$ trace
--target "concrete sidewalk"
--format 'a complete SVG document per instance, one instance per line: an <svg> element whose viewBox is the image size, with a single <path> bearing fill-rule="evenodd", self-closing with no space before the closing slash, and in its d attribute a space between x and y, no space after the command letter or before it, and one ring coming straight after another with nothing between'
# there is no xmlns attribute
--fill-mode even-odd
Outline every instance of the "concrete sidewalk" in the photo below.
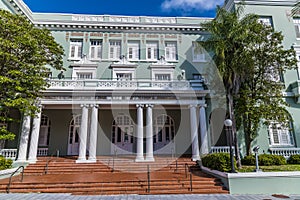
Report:
<svg viewBox="0 0 300 200"><path fill-rule="evenodd" d="M0 194L0 199L3 200L161 200L159 199L168 200L225 200L276 200L283 199L300 200L300 195L290 195L285 198L281 197L277 197L270 195L229 195L225 194L199 195L142 195L125 195L103 196L77 196L69 194L55 194L39 193L41 194L35 193L27 193L25 194Z"/></svg>

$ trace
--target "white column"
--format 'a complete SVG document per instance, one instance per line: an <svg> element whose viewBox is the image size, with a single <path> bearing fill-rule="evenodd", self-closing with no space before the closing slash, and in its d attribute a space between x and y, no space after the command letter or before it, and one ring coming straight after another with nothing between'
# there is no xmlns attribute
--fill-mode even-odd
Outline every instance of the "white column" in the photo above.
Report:
<svg viewBox="0 0 300 200"><path fill-rule="evenodd" d="M204 106L200 106L199 116L200 122L200 126L201 142L201 154L208 154L208 135L206 121L206 115L205 108Z"/></svg>
<svg viewBox="0 0 300 200"><path fill-rule="evenodd" d="M198 134L197 111L196 105L191 105L190 108L190 124L191 134L192 152L192 159L193 161L200 160L199 149Z"/></svg>
<svg viewBox="0 0 300 200"><path fill-rule="evenodd" d="M87 105L82 105L82 114L80 130L79 139L79 155L77 161L76 159L76 163L85 162L86 162L86 150L87 140L88 122L88 109Z"/></svg>
<svg viewBox="0 0 300 200"><path fill-rule="evenodd" d="M153 152L153 110L152 112L153 105L146 105L147 109L146 120L146 161L154 161Z"/></svg>
<svg viewBox="0 0 300 200"><path fill-rule="evenodd" d="M143 150L143 105L137 105L137 126L136 130L137 144L137 153L135 161L138 162L144 161Z"/></svg>
<svg viewBox="0 0 300 200"><path fill-rule="evenodd" d="M36 163L37 159L38 143L40 130L41 116L41 111L38 113L37 113L33 120L32 130L31 135L30 142L30 146L28 160L31 163Z"/></svg>
<svg viewBox="0 0 300 200"><path fill-rule="evenodd" d="M89 152L89 156L88 160L91 162L96 162L96 154L97 140L97 136L98 118L98 105L93 105L92 107L91 118L90 135Z"/></svg>
<svg viewBox="0 0 300 200"><path fill-rule="evenodd" d="M17 162L26 162L26 160L28 144L30 129L30 124L31 120L30 116L26 115L24 115L22 124L22 128L20 138L19 148L18 153L18 157Z"/></svg>

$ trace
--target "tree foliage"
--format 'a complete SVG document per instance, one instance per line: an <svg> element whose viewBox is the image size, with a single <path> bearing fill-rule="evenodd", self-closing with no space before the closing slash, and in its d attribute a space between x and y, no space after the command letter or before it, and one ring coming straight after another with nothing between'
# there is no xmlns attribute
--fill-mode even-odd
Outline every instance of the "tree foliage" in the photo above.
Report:
<svg viewBox="0 0 300 200"><path fill-rule="evenodd" d="M207 49L215 53L213 59L223 79L226 91L229 116L233 122L233 130L235 133L235 129L243 128L247 145L247 152L249 155L251 143L256 136L262 119L267 121L274 120L282 122L290 119L285 108L287 104L284 101L282 91L283 87L278 78L283 72L296 66L297 61L295 57L295 52L291 49L285 50L282 44L283 38L282 33L274 31L272 27L260 23L258 15L250 14L242 16L243 8L240 4L235 11L228 11L223 8L218 7L216 16L213 20L202 25L212 36L201 44ZM237 143L235 148L238 149Z"/></svg>
<svg viewBox="0 0 300 200"><path fill-rule="evenodd" d="M50 66L56 69L62 69L62 64L63 48L56 43L49 30L37 28L25 18L23 16L11 14L8 11L0 10L0 82L1 86L0 95L0 111L1 115L0 122L5 125L15 119L8 115L3 113L9 113L9 110L16 109L25 114L33 115L38 109L37 104L38 98L42 96L42 91L46 89L48 85L45 79L48 75ZM0 129L0 139L13 139L13 135L4 128Z"/></svg>
<svg viewBox="0 0 300 200"><path fill-rule="evenodd" d="M288 122L292 120L286 108L288 106L283 97L283 91L284 87L282 74L287 70L295 68L297 64L294 49L284 49L282 43L283 39L283 35L279 32L274 31L272 27L270 26L257 23L253 28L249 37L246 52L247 57L251 62L247 76L242 84L237 100L236 111L238 117L238 121L243 128L245 134L247 155L250 155L251 151L251 143L255 138L259 129L261 120L264 119L264 124L268 124L271 120L280 123L284 126L288 126Z"/></svg>

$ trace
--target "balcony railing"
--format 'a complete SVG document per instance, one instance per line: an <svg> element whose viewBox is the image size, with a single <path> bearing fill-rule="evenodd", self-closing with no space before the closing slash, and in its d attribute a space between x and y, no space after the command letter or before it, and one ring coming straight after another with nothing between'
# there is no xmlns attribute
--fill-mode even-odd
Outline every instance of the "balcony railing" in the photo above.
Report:
<svg viewBox="0 0 300 200"><path fill-rule="evenodd" d="M14 160L16 159L17 153L17 149L1 149L0 151L0 155L1 155L6 158L9 159L7 158ZM38 156L47 156L48 154L48 148L38 148L37 155Z"/></svg>
<svg viewBox="0 0 300 200"><path fill-rule="evenodd" d="M286 158L287 158L292 155L295 155L300 154L300 148L269 148L270 153L274 155L280 155L285 157Z"/></svg>
<svg viewBox="0 0 300 200"><path fill-rule="evenodd" d="M230 149L229 146L212 146L210 152L211 153L230 153ZM235 155L235 151L233 151L234 153ZM235 148L233 147L232 147L233 149Z"/></svg>
<svg viewBox="0 0 300 200"><path fill-rule="evenodd" d="M167 90L165 89L172 90L185 90L189 89L198 90L203 90L203 80L197 80L189 81L183 80L179 81L177 80L167 81L145 80L113 80L91 79L86 79L82 80L78 79L77 80L65 79L49 79L48 82L50 86L50 89L77 89L84 88L107 89L136 89Z"/></svg>

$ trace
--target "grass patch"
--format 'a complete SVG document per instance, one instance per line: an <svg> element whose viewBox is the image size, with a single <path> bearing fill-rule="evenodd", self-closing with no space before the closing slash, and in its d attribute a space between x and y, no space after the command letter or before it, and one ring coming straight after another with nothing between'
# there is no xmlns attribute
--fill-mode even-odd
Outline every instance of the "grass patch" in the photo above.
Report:
<svg viewBox="0 0 300 200"><path fill-rule="evenodd" d="M288 164L286 165L281 165L263 166L259 166L260 169L264 172L271 172L288 171L300 171L300 165L296 165ZM255 170L255 166L247 166L245 165L241 167L243 168L236 170L239 172L253 172Z"/></svg>

